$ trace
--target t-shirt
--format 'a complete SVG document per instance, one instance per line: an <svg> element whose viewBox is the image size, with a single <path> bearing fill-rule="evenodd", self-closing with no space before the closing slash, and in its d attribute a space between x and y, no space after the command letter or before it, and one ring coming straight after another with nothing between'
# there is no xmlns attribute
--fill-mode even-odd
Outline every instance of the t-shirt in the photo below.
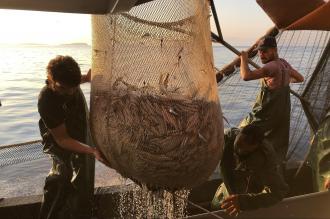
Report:
<svg viewBox="0 0 330 219"><path fill-rule="evenodd" d="M285 60L280 58L269 62L265 64L263 68L267 71L267 77L264 78L267 85L270 89L275 89L282 86L286 86L289 85L290 81L290 72L294 70L293 69L291 65Z"/></svg>
<svg viewBox="0 0 330 219"><path fill-rule="evenodd" d="M51 134L49 130L55 128L64 123L66 127L69 136L81 142L86 143L87 126L86 115L86 108L84 96L80 88L72 95L70 96L61 95L55 92L46 85L41 91L39 95L38 104L38 109L40 116L39 125L40 133L43 139L44 152L49 153L61 153L64 151L56 143Z"/></svg>

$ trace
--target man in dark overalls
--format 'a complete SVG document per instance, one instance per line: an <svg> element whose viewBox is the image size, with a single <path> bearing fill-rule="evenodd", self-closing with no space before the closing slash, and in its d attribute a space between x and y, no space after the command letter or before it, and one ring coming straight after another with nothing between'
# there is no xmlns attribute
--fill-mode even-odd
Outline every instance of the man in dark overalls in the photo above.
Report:
<svg viewBox="0 0 330 219"><path fill-rule="evenodd" d="M103 162L103 160L99 151L94 147L89 146L90 142L90 136L88 122L88 111L84 96L79 86L80 83L90 81L90 70L87 75L81 75L80 67L72 57L66 56L58 56L49 62L47 69L47 79L46 84L39 94L38 105L38 110L41 118L39 122L39 127L43 142L43 151L51 156L53 164L50 172L45 181L44 194L39 219L84 219L91 218L92 212L92 202L94 187L94 174L95 162L94 157Z"/></svg>
<svg viewBox="0 0 330 219"><path fill-rule="evenodd" d="M279 162L284 162L287 153L289 141L290 115L291 110L290 95L290 89L289 84L294 83L303 82L304 77L295 70L291 66L288 62L278 56L276 40L274 37L267 36L260 40L257 47L259 56L264 65L262 68L251 71L248 66L248 58L247 53L243 51L241 57L241 65L240 74L242 79L246 81L260 79L262 84L260 91L257 97L251 113L241 122L240 127L243 127L249 124L256 126L265 134L265 138L271 142L278 156Z"/></svg>
<svg viewBox="0 0 330 219"><path fill-rule="evenodd" d="M264 207L268 207L282 200L288 192L288 187L282 176L276 154L272 146L265 141L263 134L258 127L248 125L241 129L235 128L227 129L224 138L224 148L223 157L221 161L220 166L223 182L219 187L212 201L212 207L215 209L223 209L232 216L237 215L240 211L251 210Z"/></svg>

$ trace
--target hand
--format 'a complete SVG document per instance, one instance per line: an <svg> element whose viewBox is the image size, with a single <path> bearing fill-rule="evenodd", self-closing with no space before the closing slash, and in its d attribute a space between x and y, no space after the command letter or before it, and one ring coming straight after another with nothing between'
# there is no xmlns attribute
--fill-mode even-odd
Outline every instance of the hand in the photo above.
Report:
<svg viewBox="0 0 330 219"><path fill-rule="evenodd" d="M238 195L231 195L225 199L221 204L221 208L224 209L225 212L231 216L238 216L238 215L240 211Z"/></svg>
<svg viewBox="0 0 330 219"><path fill-rule="evenodd" d="M95 148L93 148L93 153L92 153L94 157L102 163L105 164L105 165L110 167L110 165L105 159L103 155L99 149Z"/></svg>
<svg viewBox="0 0 330 219"><path fill-rule="evenodd" d="M248 58L248 53L245 51L241 51L241 59L247 60Z"/></svg>
<svg viewBox="0 0 330 219"><path fill-rule="evenodd" d="M86 82L91 82L91 69L89 69L85 77L86 77L86 80L85 78Z"/></svg>
<svg viewBox="0 0 330 219"><path fill-rule="evenodd" d="M81 83L91 82L91 69L89 69L86 75L82 75L81 78Z"/></svg>
<svg viewBox="0 0 330 219"><path fill-rule="evenodd" d="M325 189L326 189L330 190L330 177L328 177L325 182L324 185Z"/></svg>

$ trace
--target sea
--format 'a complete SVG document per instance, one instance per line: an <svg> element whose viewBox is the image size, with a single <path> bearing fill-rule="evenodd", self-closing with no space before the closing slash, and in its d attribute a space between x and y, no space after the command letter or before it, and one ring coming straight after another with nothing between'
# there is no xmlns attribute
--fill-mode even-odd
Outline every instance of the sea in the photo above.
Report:
<svg viewBox="0 0 330 219"><path fill-rule="evenodd" d="M67 55L71 56L79 63L82 73L86 73L91 66L92 52L91 46L84 44L70 44L54 46L29 44L22 45L0 46L0 146L22 143L41 139L38 127L39 115L37 109L37 102L39 93L41 89L45 84L46 74L46 67L49 61L57 55ZM12 162L13 164L0 166L0 198L4 198L22 196L42 194L43 187L45 178L49 171L51 164L50 158L46 156L40 156L33 159L21 159L23 162ZM102 164L97 162L96 167L95 186L98 187L132 183L128 180L123 178L114 170L107 168ZM220 68L231 61L237 56L222 46L214 45L213 49L215 66ZM5 153L0 150L0 160L6 161L17 159L18 156L25 157L31 156L31 150L22 148L20 149ZM86 83L81 86L87 101L90 97L90 84ZM243 50L248 47L243 46L238 46L237 50ZM38 153L41 153L41 147Z"/></svg>

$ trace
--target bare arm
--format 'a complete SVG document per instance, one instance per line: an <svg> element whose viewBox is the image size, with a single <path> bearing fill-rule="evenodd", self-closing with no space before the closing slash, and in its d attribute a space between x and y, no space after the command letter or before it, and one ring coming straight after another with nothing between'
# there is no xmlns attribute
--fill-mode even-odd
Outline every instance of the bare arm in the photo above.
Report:
<svg viewBox="0 0 330 219"><path fill-rule="evenodd" d="M254 80L266 77L268 76L268 73L265 68L255 69L257 70L252 71L249 69L248 62L248 56L247 52L243 51L241 53L241 65L240 72L241 78L245 81Z"/></svg>
<svg viewBox="0 0 330 219"><path fill-rule="evenodd" d="M268 188L263 191L259 193L239 194L239 202L241 210L250 210L259 208L264 207L268 207L280 201L285 197L289 190L289 188L282 176L279 169L281 167L275 167L276 163L275 164L274 159L268 158L268 162L273 162L270 165L273 167L266 167L269 165L264 165L264 172L260 176L264 181L264 186Z"/></svg>
<svg viewBox="0 0 330 219"><path fill-rule="evenodd" d="M67 150L72 151L78 153L80 153L92 155L97 159L102 162L104 162L100 152L95 148L82 143L70 137L67 132L66 127L64 123L62 123L62 124L56 127L57 128L50 129L52 135L59 146Z"/></svg>
<svg viewBox="0 0 330 219"><path fill-rule="evenodd" d="M299 72L292 68L292 70L290 72L290 83L300 83L304 81L304 78Z"/></svg>
<svg viewBox="0 0 330 219"><path fill-rule="evenodd" d="M327 178L324 184L325 189L326 189L330 190L330 178Z"/></svg>

